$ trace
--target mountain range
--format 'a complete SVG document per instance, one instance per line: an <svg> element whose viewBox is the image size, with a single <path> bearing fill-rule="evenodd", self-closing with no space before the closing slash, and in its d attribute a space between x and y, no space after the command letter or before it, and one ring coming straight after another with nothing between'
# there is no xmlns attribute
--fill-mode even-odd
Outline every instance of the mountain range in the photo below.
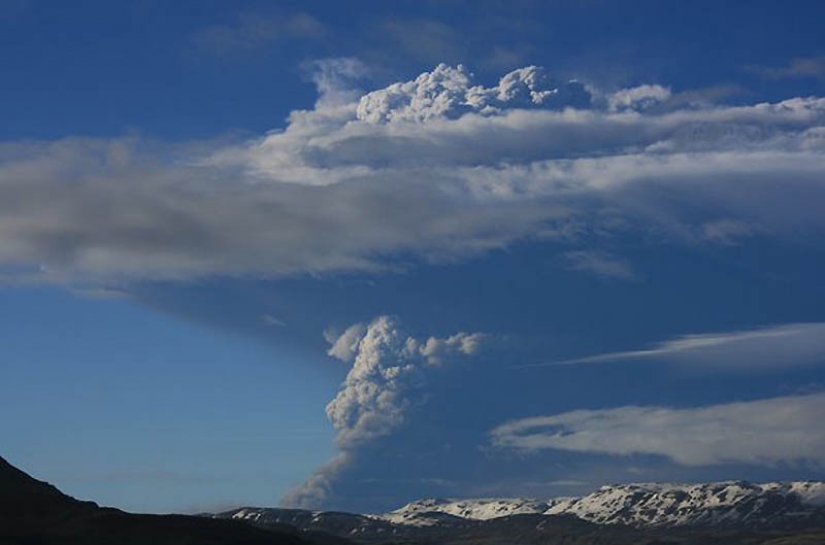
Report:
<svg viewBox="0 0 825 545"><path fill-rule="evenodd" d="M543 500L515 498L464 499L460 500L430 499L415 501L389 513L364 515L335 512L246 507L212 516L245 521L260 525L286 524L308 531L320 531L365 543L522 543L526 545L558 543L580 544L694 543L699 544L722 543L726 545L752 543L825 543L825 482L756 483L730 481L689 485L653 483L606 486L586 496Z"/></svg>
<svg viewBox="0 0 825 545"><path fill-rule="evenodd" d="M247 507L217 514L193 516L132 514L69 497L53 486L33 478L0 458L0 545L336 545L359 544L490 545L825 545L825 482L801 482L757 484L739 481L688 485L666 484L631 484L608 486L583 497L542 500L497 498L449 500L431 499L416 501L385 514L356 514L339 512Z"/></svg>

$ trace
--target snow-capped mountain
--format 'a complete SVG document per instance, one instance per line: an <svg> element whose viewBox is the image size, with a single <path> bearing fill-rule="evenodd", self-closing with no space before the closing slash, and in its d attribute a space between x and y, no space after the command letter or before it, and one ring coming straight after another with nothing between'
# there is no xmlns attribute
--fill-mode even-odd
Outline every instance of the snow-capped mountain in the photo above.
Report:
<svg viewBox="0 0 825 545"><path fill-rule="evenodd" d="M571 515L596 524L622 524L639 527L733 527L764 528L794 526L800 523L822 521L825 513L825 482L802 482L757 484L739 481L687 485L673 484L632 484L605 486L593 493L582 497L549 499L544 501L523 499L478 499L456 500L427 499L414 502L392 512L373 517L397 524L425 525L434 513L442 513L473 520L485 520L518 514Z"/></svg>
<svg viewBox="0 0 825 545"><path fill-rule="evenodd" d="M293 526L305 532L321 532L351 539L361 542L383 542L387 540L406 540L437 536L445 532L449 533L465 524L473 525L482 522L453 516L445 513L431 512L420 518L413 524L400 524L385 520L378 516L326 511L314 511L295 509L263 508L246 507L214 515L213 518L229 518L243 521L262 526L288 525Z"/></svg>
<svg viewBox="0 0 825 545"><path fill-rule="evenodd" d="M801 482L757 484L739 481L702 484L628 484L607 486L582 497L541 500L496 498L451 500L427 499L416 501L389 513L368 515L333 512L247 507L219 514L214 518L230 518L264 526L291 525L305 532L323 532L364 544L403 543L459 544L466 545L502 543L514 535L521 536L519 543L534 545L550 543L634 545L665 537L678 539L675 543L694 545L756 543L748 540L755 534L773 536L814 532L819 544L825 540L825 482ZM721 531L725 541L708 541L708 537Z"/></svg>
<svg viewBox="0 0 825 545"><path fill-rule="evenodd" d="M371 515L371 517L396 524L417 525L431 525L430 518L436 513L442 513L463 519L480 520L487 520L500 517L523 514L545 514L553 504L553 500L544 501L531 499L509 498L486 498L478 499L451 500L447 499L425 499L412 502L399 509L381 515Z"/></svg>

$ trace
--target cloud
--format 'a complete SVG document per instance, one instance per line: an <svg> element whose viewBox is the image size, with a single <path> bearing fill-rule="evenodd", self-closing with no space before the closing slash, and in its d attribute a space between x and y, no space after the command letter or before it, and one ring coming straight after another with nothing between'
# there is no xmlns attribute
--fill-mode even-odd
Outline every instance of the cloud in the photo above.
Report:
<svg viewBox="0 0 825 545"><path fill-rule="evenodd" d="M570 270L588 272L600 277L607 278L625 280L632 280L636 278L636 273L632 265L627 259L602 251L591 251L581 250L579 251L572 251L562 254L561 259L563 266Z"/></svg>
<svg viewBox="0 0 825 545"><path fill-rule="evenodd" d="M0 143L0 266L5 281L73 282L124 285L134 281L196 278L208 276L277 277L286 275L392 271L418 263L441 263L467 259L521 241L563 239L571 235L653 234L660 240L681 243L728 243L745 232L776 237L815 237L825 233L821 204L825 199L825 99L816 97L742 106L670 106L665 110L638 106L667 94L655 86L625 90L596 101L582 84L558 80L536 66L511 71L490 88L477 83L466 68L440 65L414 79L363 94L355 86L367 68L350 58L311 63L310 70L321 93L313 109L291 112L285 127L251 140L168 143L137 137L102 139L71 137L53 141Z"/></svg>
<svg viewBox="0 0 825 545"><path fill-rule="evenodd" d="M485 336L481 334L459 333L446 338L431 337L422 341L406 335L394 319L383 315L367 325L357 324L347 329L330 350L330 354L348 361L354 357L354 363L337 396L327 405L327 415L338 432L336 440L338 446L344 449L389 433L401 424L411 402L405 393L422 382L425 367L441 364L445 359L476 354ZM347 348L341 349L341 339Z"/></svg>
<svg viewBox="0 0 825 545"><path fill-rule="evenodd" d="M71 289L71 293L78 296L90 299L104 300L127 299L131 298L132 296L129 292L111 288L96 287L86 288L79 287Z"/></svg>
<svg viewBox="0 0 825 545"><path fill-rule="evenodd" d="M762 368L785 368L795 366L818 364L825 362L825 323L800 323L796 324L785 324L764 328L713 334L685 335L661 342L648 349L607 353L539 365L566 365L637 360L642 359L658 359L691 366L701 366L730 369L751 370Z"/></svg>
<svg viewBox="0 0 825 545"><path fill-rule="evenodd" d="M578 480L574 479L561 479L547 482L546 484L552 486L575 487L585 486L589 484L587 481Z"/></svg>
<svg viewBox="0 0 825 545"><path fill-rule="evenodd" d="M367 331L367 325L362 323L358 323L350 326L341 334L337 336L330 330L325 332L325 338L332 345L326 353L330 356L345 362L352 362L355 358L359 350L360 343Z"/></svg>
<svg viewBox="0 0 825 545"><path fill-rule="evenodd" d="M376 439L389 435L402 426L415 406L424 403L428 369L444 364L448 360L476 354L485 335L461 333L445 338L432 337L421 341L405 334L395 319L382 315L367 325L357 324L350 327L335 341L328 354L353 364L337 395L326 407L327 416L337 432L336 443L341 451L337 457L317 470L305 484L289 493L282 501L283 506L316 507L329 500L335 482L343 471L353 463L359 450Z"/></svg>
<svg viewBox="0 0 825 545"><path fill-rule="evenodd" d="M551 416L529 418L506 423L491 431L492 444L503 449L528 452L550 449L589 453L627 456L639 454L664 456L684 466L702 466L735 463L775 466L779 464L811 463L820 466L825 462L825 423L821 416L825 410L825 394L819 393L805 396L791 396L694 408L645 407L629 406L599 410L579 410Z"/></svg>
<svg viewBox="0 0 825 545"><path fill-rule="evenodd" d="M484 64L492 69L510 69L522 65L524 59L527 55L525 50L530 49L525 46L518 48L505 47L500 45L494 47L487 57L483 61Z"/></svg>
<svg viewBox="0 0 825 545"><path fill-rule="evenodd" d="M484 115L498 113L507 108L542 108L587 107L590 102L590 95L582 84L574 81L566 82L557 81L541 68L532 66L515 70L502 77L496 87L488 88L471 84L472 76L464 66L459 65L455 68L440 63L432 72L425 72L413 81L393 84L386 88L369 93L360 99L356 112L357 119L371 123L384 123L408 121L425 122L435 119L455 119L467 113L478 113Z"/></svg>
<svg viewBox="0 0 825 545"><path fill-rule="evenodd" d="M287 324L281 319L274 316L270 314L263 314L261 317L262 322L266 325L272 327L283 327Z"/></svg>
<svg viewBox="0 0 825 545"><path fill-rule="evenodd" d="M352 454L346 451L340 453L317 469L313 473L302 485L288 492L280 502L281 507L304 509L315 509L326 504L334 494L333 486L340 474L352 464Z"/></svg>
<svg viewBox="0 0 825 545"><path fill-rule="evenodd" d="M323 109L342 106L359 99L362 93L355 83L369 75L369 68L356 58L332 58L312 61L304 64L304 68L312 82L316 85L319 95L316 108Z"/></svg>
<svg viewBox="0 0 825 545"><path fill-rule="evenodd" d="M219 58L229 58L241 54L246 54L270 47L279 41L300 40L314 40L324 37L328 31L325 25L308 13L300 12L287 14L271 12L246 12L239 14L232 24L213 25L200 29L191 36L192 44L197 50Z"/></svg>
<svg viewBox="0 0 825 545"><path fill-rule="evenodd" d="M462 332L443 339L441 338L429 337L418 349L419 353L426 358L430 365L439 365L447 358L460 354L469 356L475 354L479 351L482 344L488 337L480 333L467 334Z"/></svg>
<svg viewBox="0 0 825 545"><path fill-rule="evenodd" d="M730 84L722 84L712 86L682 91L671 95L666 103L669 108L682 108L686 107L705 108L729 97L746 95L748 93L747 89L738 85Z"/></svg>
<svg viewBox="0 0 825 545"><path fill-rule="evenodd" d="M753 72L767 79L813 78L825 78L825 57L794 58L788 65L781 67L772 67L751 65L746 67L748 71Z"/></svg>
<svg viewBox="0 0 825 545"><path fill-rule="evenodd" d="M659 85L642 85L636 87L620 90L612 94L608 98L608 106L609 110L614 112L630 110L641 111L660 103L666 101L671 98L671 93L670 89Z"/></svg>
<svg viewBox="0 0 825 545"><path fill-rule="evenodd" d="M754 229L746 224L735 220L728 220L722 219L706 223L702 227L703 233L706 239L725 245L734 245L739 240L743 238L754 234Z"/></svg>
<svg viewBox="0 0 825 545"><path fill-rule="evenodd" d="M466 53L467 47L459 33L450 26L439 21L415 19L391 19L382 22L379 27L379 31L388 39L398 44L405 53L416 60L428 63L457 59Z"/></svg>

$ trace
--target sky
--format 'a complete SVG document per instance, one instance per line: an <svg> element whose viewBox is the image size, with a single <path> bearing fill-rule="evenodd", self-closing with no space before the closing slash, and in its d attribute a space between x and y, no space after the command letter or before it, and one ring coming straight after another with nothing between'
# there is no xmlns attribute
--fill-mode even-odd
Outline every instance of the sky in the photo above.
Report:
<svg viewBox="0 0 825 545"><path fill-rule="evenodd" d="M382 512L423 497L570 496L622 481L825 480L825 202L825 48L820 29L825 7L814 0L729 2L420 0L416 2L103 1L0 0L0 387L0 456L74 496L138 512L211 512L247 505Z"/></svg>

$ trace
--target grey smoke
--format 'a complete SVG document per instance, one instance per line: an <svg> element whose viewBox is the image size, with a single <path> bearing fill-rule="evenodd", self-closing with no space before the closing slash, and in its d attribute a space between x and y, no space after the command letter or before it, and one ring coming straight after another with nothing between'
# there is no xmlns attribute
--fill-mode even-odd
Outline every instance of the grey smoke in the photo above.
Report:
<svg viewBox="0 0 825 545"><path fill-rule="evenodd" d="M335 458L321 467L300 487L290 492L282 501L282 505L293 507L316 507L331 499L333 485L341 472L357 459L359 448L379 438L389 435L402 426L422 396L413 394L425 390L429 372L453 359L475 355L486 337L480 333L459 333L446 338L431 337L424 340L419 340L406 334L395 319L382 315L368 324L357 324L347 329L338 339L334 339L330 355L353 364L337 395L326 407L326 413L337 433L336 442L340 452Z"/></svg>

